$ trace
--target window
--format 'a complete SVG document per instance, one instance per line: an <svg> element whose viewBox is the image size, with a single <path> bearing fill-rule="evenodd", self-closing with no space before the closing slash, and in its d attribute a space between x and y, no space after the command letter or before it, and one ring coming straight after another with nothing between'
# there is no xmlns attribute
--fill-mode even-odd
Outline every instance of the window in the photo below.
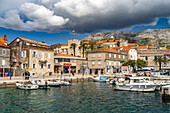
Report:
<svg viewBox="0 0 170 113"><path fill-rule="evenodd" d="M55 59L55 63L58 63L58 59Z"/></svg>
<svg viewBox="0 0 170 113"><path fill-rule="evenodd" d="M94 59L95 55L95 54L93 54L92 56Z"/></svg>
<svg viewBox="0 0 170 113"><path fill-rule="evenodd" d="M13 55L13 57L16 57L16 52L14 50Z"/></svg>
<svg viewBox="0 0 170 113"><path fill-rule="evenodd" d="M119 59L121 57L119 54Z"/></svg>
<svg viewBox="0 0 170 113"><path fill-rule="evenodd" d="M123 59L125 59L125 56L123 54Z"/></svg>
<svg viewBox="0 0 170 113"><path fill-rule="evenodd" d="M101 65L101 61L98 61L98 65Z"/></svg>
<svg viewBox="0 0 170 113"><path fill-rule="evenodd" d="M112 45L109 46L112 47Z"/></svg>
<svg viewBox="0 0 170 113"><path fill-rule="evenodd" d="M26 68L26 63L25 65L24 63L22 68L26 69L24 68Z"/></svg>
<svg viewBox="0 0 170 113"><path fill-rule="evenodd" d="M111 61L109 61L109 65L111 65Z"/></svg>
<svg viewBox="0 0 170 113"><path fill-rule="evenodd" d="M43 62L44 58L44 53L41 53L41 59Z"/></svg>
<svg viewBox="0 0 170 113"><path fill-rule="evenodd" d="M114 62L114 65L116 65L116 62Z"/></svg>
<svg viewBox="0 0 170 113"><path fill-rule="evenodd" d="M26 57L26 51L22 51L22 57Z"/></svg>
<svg viewBox="0 0 170 113"><path fill-rule="evenodd" d="M101 54L98 54L99 59L101 56Z"/></svg>
<svg viewBox="0 0 170 113"><path fill-rule="evenodd" d="M51 57L51 54L49 52L48 54L48 59L52 58Z"/></svg>
<svg viewBox="0 0 170 113"><path fill-rule="evenodd" d="M36 64L33 64L32 67L34 70L36 68Z"/></svg>
<svg viewBox="0 0 170 113"><path fill-rule="evenodd" d="M64 49L62 49L62 52L64 52Z"/></svg>
<svg viewBox="0 0 170 113"><path fill-rule="evenodd" d="M114 54L114 58L116 58L116 54Z"/></svg>
<svg viewBox="0 0 170 113"><path fill-rule="evenodd" d="M2 51L3 56L4 55L6 54L6 50L4 48Z"/></svg>
<svg viewBox="0 0 170 113"><path fill-rule="evenodd" d="M44 65L42 64L40 64L40 68L44 68Z"/></svg>
<svg viewBox="0 0 170 113"><path fill-rule="evenodd" d="M48 64L48 69L50 69L50 64Z"/></svg>
<svg viewBox="0 0 170 113"><path fill-rule="evenodd" d="M109 54L109 57L111 57L111 54Z"/></svg>
<svg viewBox="0 0 170 113"><path fill-rule="evenodd" d="M33 51L32 55L33 59L35 57L37 57L37 52Z"/></svg>
<svg viewBox="0 0 170 113"><path fill-rule="evenodd" d="M146 55L145 60L148 60L148 57Z"/></svg>
<svg viewBox="0 0 170 113"><path fill-rule="evenodd" d="M2 65L5 65L5 60L2 60Z"/></svg>
<svg viewBox="0 0 170 113"><path fill-rule="evenodd" d="M96 64L94 63L96 62L92 61L92 65Z"/></svg>

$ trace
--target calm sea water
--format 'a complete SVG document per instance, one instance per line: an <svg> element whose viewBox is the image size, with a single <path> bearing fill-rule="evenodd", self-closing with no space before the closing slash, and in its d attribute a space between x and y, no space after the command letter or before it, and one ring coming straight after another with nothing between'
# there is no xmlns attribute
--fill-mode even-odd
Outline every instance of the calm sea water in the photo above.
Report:
<svg viewBox="0 0 170 113"><path fill-rule="evenodd" d="M29 112L44 113L42 112L63 113L96 113L94 112L103 113L123 113L121 112L130 113L134 112L143 113L170 113L170 103L163 103L162 100L161 96L159 92L149 93L134 92L118 91L114 91L113 86L109 84L104 83L86 82L82 82L76 83L76 82L71 86L69 87L53 88L46 90L41 89L35 90L22 90L15 88L1 88L0 91L0 113L4 113L9 112L9 113L14 112L18 113Z"/></svg>

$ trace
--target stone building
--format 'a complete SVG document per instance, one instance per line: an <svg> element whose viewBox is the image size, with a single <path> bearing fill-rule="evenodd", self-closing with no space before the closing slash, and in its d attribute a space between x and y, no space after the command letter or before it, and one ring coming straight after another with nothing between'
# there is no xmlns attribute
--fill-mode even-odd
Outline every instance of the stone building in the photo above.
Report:
<svg viewBox="0 0 170 113"><path fill-rule="evenodd" d="M10 50L8 46L6 45L1 41L0 42L0 77L5 76L4 72L9 72L10 70Z"/></svg>
<svg viewBox="0 0 170 113"><path fill-rule="evenodd" d="M16 38L16 39L9 43L9 46L11 50L10 53L11 63L11 67L13 67L13 75L15 75L20 76L25 70L29 70L32 76L33 75L37 76L42 75L46 75L51 74L55 71L54 70L53 66L54 64L53 60L54 54L53 48L52 50L49 45L44 42L40 42L23 38L19 37Z"/></svg>
<svg viewBox="0 0 170 113"><path fill-rule="evenodd" d="M74 55L64 54L58 54L54 56L54 72L57 73L61 72L61 71L65 74L70 74L71 71L73 71L77 74L82 73L82 65L86 67L87 67L87 62L85 60L87 59L79 57L72 56Z"/></svg>
<svg viewBox="0 0 170 113"><path fill-rule="evenodd" d="M127 60L127 55L118 51L111 49L105 48L102 48L89 52L88 57L88 66L90 70L90 74L112 74L118 72L120 72L121 62L123 60Z"/></svg>

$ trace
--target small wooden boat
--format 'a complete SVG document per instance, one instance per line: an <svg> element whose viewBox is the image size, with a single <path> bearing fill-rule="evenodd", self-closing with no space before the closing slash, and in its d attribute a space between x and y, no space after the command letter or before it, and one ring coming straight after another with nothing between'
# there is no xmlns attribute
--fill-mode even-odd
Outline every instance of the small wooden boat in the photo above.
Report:
<svg viewBox="0 0 170 113"><path fill-rule="evenodd" d="M93 81L96 82L106 82L106 81L108 78L100 76L98 77L93 78Z"/></svg>
<svg viewBox="0 0 170 113"><path fill-rule="evenodd" d="M16 83L16 85L19 89L23 89L28 90L38 89L40 87L38 85L28 84Z"/></svg>

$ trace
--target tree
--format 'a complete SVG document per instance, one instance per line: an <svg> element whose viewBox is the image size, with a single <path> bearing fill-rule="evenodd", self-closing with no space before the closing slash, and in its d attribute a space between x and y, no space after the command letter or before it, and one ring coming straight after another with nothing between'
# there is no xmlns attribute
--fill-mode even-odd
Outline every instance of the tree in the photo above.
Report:
<svg viewBox="0 0 170 113"><path fill-rule="evenodd" d="M128 65L133 68L133 71L131 72L135 72L136 61L134 60L130 60L126 61L125 60L121 61L122 65L125 66L127 66Z"/></svg>
<svg viewBox="0 0 170 113"><path fill-rule="evenodd" d="M77 45L76 43L72 43L70 48L72 48L74 52L74 57L75 55L75 49Z"/></svg>
<svg viewBox="0 0 170 113"><path fill-rule="evenodd" d="M117 47L120 47L120 41L117 42Z"/></svg>
<svg viewBox="0 0 170 113"><path fill-rule="evenodd" d="M145 61L140 59L137 59L137 67L140 68L148 66L147 65Z"/></svg>
<svg viewBox="0 0 170 113"><path fill-rule="evenodd" d="M81 43L79 47L80 50L82 47L83 51L83 59L84 57L85 51L87 48L85 44L83 43Z"/></svg>
<svg viewBox="0 0 170 113"><path fill-rule="evenodd" d="M95 48L95 44L91 44L89 47L89 48L92 52Z"/></svg>
<svg viewBox="0 0 170 113"><path fill-rule="evenodd" d="M166 57L160 56L156 57L155 57L154 61L158 63L159 65L159 70L161 70L162 61L164 63L165 63L169 61Z"/></svg>

